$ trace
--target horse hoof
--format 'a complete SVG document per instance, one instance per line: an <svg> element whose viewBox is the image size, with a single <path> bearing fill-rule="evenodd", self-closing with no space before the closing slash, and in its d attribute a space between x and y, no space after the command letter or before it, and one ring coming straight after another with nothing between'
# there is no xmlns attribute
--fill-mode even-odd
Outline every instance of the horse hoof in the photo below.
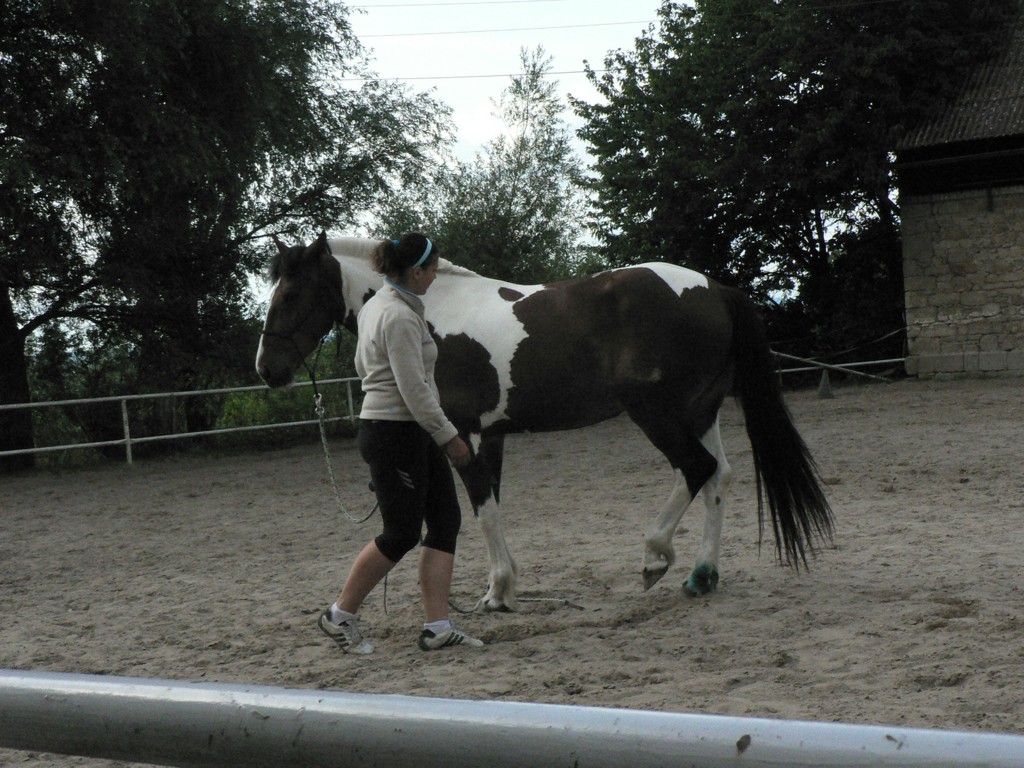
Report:
<svg viewBox="0 0 1024 768"><path fill-rule="evenodd" d="M474 609L474 613L503 613L512 612L512 609L505 602L494 599L481 598L478 602Z"/></svg>
<svg viewBox="0 0 1024 768"><path fill-rule="evenodd" d="M709 563L702 563L695 568L685 583L683 589L689 596L694 597L705 595L713 592L717 590L719 575L717 569Z"/></svg>
<svg viewBox="0 0 1024 768"><path fill-rule="evenodd" d="M667 571L667 568L653 570L645 568L642 572L644 591L648 590L653 586L664 576Z"/></svg>

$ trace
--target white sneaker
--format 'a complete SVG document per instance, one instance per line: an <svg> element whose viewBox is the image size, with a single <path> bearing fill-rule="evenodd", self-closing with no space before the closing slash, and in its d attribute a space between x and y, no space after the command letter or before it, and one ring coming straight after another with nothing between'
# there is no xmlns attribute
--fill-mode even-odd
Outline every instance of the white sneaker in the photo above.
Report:
<svg viewBox="0 0 1024 768"><path fill-rule="evenodd" d="M482 640L470 636L454 626L438 635L428 629L423 629L419 637L418 644L421 649L425 651L436 650L457 645L465 645L473 647L482 647L484 644Z"/></svg>
<svg viewBox="0 0 1024 768"><path fill-rule="evenodd" d="M374 650L373 645L362 637L356 618L338 623L333 622L330 617L330 607L319 616L318 626L323 633L335 641L344 653L369 654Z"/></svg>

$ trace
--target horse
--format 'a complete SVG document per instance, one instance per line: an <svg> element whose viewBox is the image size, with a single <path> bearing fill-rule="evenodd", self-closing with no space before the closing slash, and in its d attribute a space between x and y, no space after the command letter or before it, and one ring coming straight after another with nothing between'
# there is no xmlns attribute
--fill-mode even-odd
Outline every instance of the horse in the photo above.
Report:
<svg viewBox="0 0 1024 768"><path fill-rule="evenodd" d="M647 526L643 539L642 580L645 591L659 581L676 561L672 536L689 504L703 490L706 516L695 564L682 588L689 596L714 593L719 582L719 545L731 471L720 437L719 410L730 391L740 403L751 448L756 479L759 544L763 537L767 502L778 561L799 571L820 543L833 539L833 516L814 461L785 404L762 322L755 304L745 294L683 267L657 262L625 267L552 284L519 285L488 278L441 258L436 280L423 298L426 320L439 349L435 375L443 410L472 448L473 460L458 471L484 535L490 569L488 586L475 611L515 611L517 566L504 537L499 501L505 436L509 433L577 429L626 413L673 467L675 485L660 512ZM358 311L383 283L370 264L377 240L350 238L329 239L324 232L309 245L278 246L268 270L273 287L256 358L257 374L272 388L285 386L335 323L356 334Z"/></svg>

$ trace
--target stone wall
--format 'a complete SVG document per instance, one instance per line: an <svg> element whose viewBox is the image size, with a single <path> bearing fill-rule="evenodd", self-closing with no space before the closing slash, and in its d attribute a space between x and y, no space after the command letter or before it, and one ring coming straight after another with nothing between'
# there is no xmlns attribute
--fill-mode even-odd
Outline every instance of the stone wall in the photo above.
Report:
<svg viewBox="0 0 1024 768"><path fill-rule="evenodd" d="M906 372L923 377L946 376L1024 375L1024 186L903 197L901 201L905 288L909 354Z"/></svg>

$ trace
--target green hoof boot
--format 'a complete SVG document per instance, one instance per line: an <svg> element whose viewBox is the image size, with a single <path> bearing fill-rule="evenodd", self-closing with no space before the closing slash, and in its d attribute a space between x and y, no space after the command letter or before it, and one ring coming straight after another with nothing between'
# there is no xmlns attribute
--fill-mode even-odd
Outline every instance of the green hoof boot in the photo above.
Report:
<svg viewBox="0 0 1024 768"><path fill-rule="evenodd" d="M716 591L718 585L719 575L717 569L709 563L701 563L692 572L684 585L684 591L689 595L695 597L705 595Z"/></svg>

